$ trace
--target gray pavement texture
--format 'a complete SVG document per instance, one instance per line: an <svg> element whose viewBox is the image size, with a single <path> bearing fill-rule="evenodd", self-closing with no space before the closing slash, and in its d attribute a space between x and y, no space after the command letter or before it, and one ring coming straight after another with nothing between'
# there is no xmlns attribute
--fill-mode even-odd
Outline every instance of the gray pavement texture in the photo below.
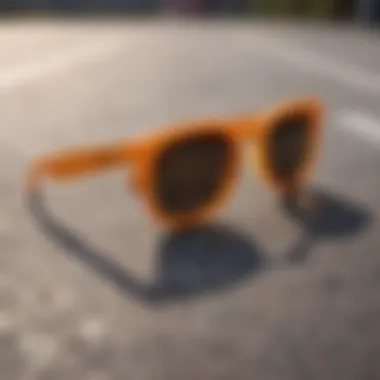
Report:
<svg viewBox="0 0 380 380"><path fill-rule="evenodd" d="M299 51L308 51L379 74L380 46L378 36L346 27L229 22L163 21L73 22L26 21L0 24L0 379L5 380L103 380L272 379L375 380L380 378L380 223L380 154L376 142L366 141L336 124L335 111L358 108L380 118L378 92L326 76L326 71L297 66L271 53L296 45ZM182 235L169 234L157 228L145 213L138 197L124 187L129 172L114 172L63 185L47 183L45 201L28 204L23 193L25 169L33 157L67 146L96 143L132 136L182 120L253 111L302 94L322 96L328 108L323 153L311 186L324 200L326 207L320 221L314 224L282 208L274 194L265 187L246 165L238 190L213 226ZM22 82L17 82L35 61L44 62L44 57L99 44L104 54L53 73L29 74ZM16 65L25 67L14 75ZM105 52L114 43L114 51Z"/></svg>

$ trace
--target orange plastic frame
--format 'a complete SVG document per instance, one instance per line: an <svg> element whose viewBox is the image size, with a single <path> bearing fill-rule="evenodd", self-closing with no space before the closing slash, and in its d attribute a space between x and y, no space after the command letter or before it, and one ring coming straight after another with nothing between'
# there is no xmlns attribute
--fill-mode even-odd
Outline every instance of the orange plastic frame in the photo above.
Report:
<svg viewBox="0 0 380 380"><path fill-rule="evenodd" d="M130 166L132 170L132 178L134 186L142 196L147 208L156 220L172 228L182 228L195 226L200 224L210 217L223 206L237 181L242 164L242 154L241 143L254 143L255 163L259 173L268 184L282 192L292 191L301 185L311 171L318 149L321 126L322 104L316 99L301 99L280 105L255 115L221 120L204 120L177 125L136 140L117 143L107 146L73 149L40 158L32 166L28 174L27 191L32 194L39 191L42 178L46 176L56 180L68 180L112 168ZM228 138L232 146L227 174L218 189L213 200L206 205L188 212L174 215L166 213L157 199L154 189L154 178L155 164L163 151L172 144L192 136L207 135L211 133L218 133ZM308 156L299 172L294 176L291 183L277 178L271 166L271 161L268 154L268 142L274 127L278 121L292 113L305 114L310 118L310 134Z"/></svg>

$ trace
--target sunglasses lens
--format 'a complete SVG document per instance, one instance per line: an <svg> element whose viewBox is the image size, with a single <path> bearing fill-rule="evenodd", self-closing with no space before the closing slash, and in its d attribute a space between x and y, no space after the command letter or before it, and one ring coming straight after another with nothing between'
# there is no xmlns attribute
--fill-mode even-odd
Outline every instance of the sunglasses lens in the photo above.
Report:
<svg viewBox="0 0 380 380"><path fill-rule="evenodd" d="M226 176L232 147L228 139L218 134L211 134L213 135L189 137L172 145L166 149L157 161L155 184L155 190L162 207L169 213L178 213L191 211L204 205L212 201L215 194Z"/></svg>
<svg viewBox="0 0 380 380"><path fill-rule="evenodd" d="M304 163L309 149L310 133L310 129L312 121L308 115L302 114L295 114L283 118L277 122L277 124L274 129L272 137L269 143L269 152L273 170L276 176L283 179L289 179L296 175Z"/></svg>

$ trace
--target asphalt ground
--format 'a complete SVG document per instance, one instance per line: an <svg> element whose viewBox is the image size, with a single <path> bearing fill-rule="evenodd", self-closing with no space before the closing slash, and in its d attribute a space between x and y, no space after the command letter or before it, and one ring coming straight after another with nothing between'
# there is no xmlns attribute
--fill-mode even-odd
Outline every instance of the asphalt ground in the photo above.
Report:
<svg viewBox="0 0 380 380"><path fill-rule="evenodd" d="M23 21L2 22L0 31L0 378L5 380L196 379L317 379L374 380L380 378L380 259L377 251L380 241L380 157L379 106L380 84L380 44L377 34L344 26L293 25L284 23L173 20L141 21ZM318 169L309 187L323 200L324 212L317 224L284 210L271 190L265 187L247 162L237 192L214 224L186 235L173 235L160 230L145 213L139 198L124 186L129 172L114 172L66 184L46 183L45 202L30 206L24 196L25 170L33 158L63 147L111 141L140 134L181 121L250 112L303 95L321 96L327 107L326 132Z"/></svg>

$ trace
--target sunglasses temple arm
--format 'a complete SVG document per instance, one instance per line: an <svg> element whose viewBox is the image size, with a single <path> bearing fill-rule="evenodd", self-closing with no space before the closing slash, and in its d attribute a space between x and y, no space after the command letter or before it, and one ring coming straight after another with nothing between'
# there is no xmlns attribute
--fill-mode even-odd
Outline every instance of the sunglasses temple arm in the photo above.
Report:
<svg viewBox="0 0 380 380"><path fill-rule="evenodd" d="M50 156L43 157L33 164L29 170L27 176L27 189L28 193L33 194L38 193L40 189L41 181L44 177L62 181L74 179L83 176L93 174L97 172L113 168L130 163L132 154L132 149L130 145L122 142L121 144L101 147L71 150Z"/></svg>

